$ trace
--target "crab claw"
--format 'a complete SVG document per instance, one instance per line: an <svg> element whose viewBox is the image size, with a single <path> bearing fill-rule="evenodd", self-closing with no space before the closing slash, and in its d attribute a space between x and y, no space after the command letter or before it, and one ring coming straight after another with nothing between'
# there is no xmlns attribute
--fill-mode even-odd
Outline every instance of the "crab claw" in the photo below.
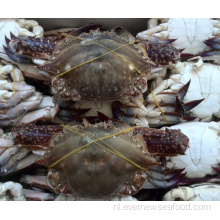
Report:
<svg viewBox="0 0 220 220"><path fill-rule="evenodd" d="M16 53L14 49L12 48L11 48L10 44L11 40L9 40L5 35L5 39L7 47L6 47L3 45L5 51L9 58L10 57L13 61L23 64L28 64L29 62L29 58L26 56L21 55ZM14 38L16 37L13 34Z"/></svg>
<svg viewBox="0 0 220 220"><path fill-rule="evenodd" d="M174 47L166 44L162 44L160 43L156 44L146 43L145 45L147 52L147 53L149 57L154 63L162 65L167 65L171 63L175 63L180 57L180 54L178 50Z"/></svg>
<svg viewBox="0 0 220 220"><path fill-rule="evenodd" d="M160 130L152 128L141 127L137 127L135 128L135 132L136 134L140 134L143 136L147 146L148 150L151 155L164 157L165 156L169 156L184 155L186 150L189 148L189 138L185 135L179 130L170 129Z"/></svg>
<svg viewBox="0 0 220 220"><path fill-rule="evenodd" d="M61 132L63 129L61 126L57 125L36 125L32 123L32 124L17 126L19 127L14 127L12 131L12 135L14 136L14 143L15 145L19 144L23 147L36 150L44 150L46 146L47 147L49 146L49 142L52 136L57 133Z"/></svg>

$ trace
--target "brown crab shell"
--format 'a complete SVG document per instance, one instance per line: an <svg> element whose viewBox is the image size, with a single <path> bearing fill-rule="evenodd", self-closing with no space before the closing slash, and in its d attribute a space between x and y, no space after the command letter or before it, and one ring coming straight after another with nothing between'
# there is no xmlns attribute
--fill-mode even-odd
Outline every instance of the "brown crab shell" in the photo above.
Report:
<svg viewBox="0 0 220 220"><path fill-rule="evenodd" d="M53 173L58 173L61 187L66 185L68 193L80 196L94 199L101 198L107 198L115 195L119 195L122 192L126 191L126 186L130 186L132 189L132 184L136 181L139 174L142 169L122 158L108 151L110 150L107 146L109 146L139 166L145 169L158 164L149 154L143 137L139 135L133 135L133 131L131 131L126 133L114 136L103 141L107 144L104 144L100 141L91 144L85 148L71 155L50 169ZM49 167L61 158L76 149L83 146L92 140L96 139L93 135L100 138L120 131L124 129L123 124L117 124L121 128L117 128L113 125L107 128L104 122L95 125L89 124L85 127L77 124L71 127L85 131L75 131L86 136L84 137L69 130L64 129L63 133L54 136L51 141L49 149L41 159L35 162ZM142 184L138 182L134 185L141 187ZM107 149L104 149L95 143L98 143ZM88 134L83 132L91 132L94 135ZM131 194L133 192L127 192Z"/></svg>
<svg viewBox="0 0 220 220"><path fill-rule="evenodd" d="M118 27L115 30L102 32L98 30L93 30L88 33L82 33L78 36L73 35L72 37L68 37L61 43L57 44L50 60L39 68L48 72L53 77L62 77L65 81L70 89L75 89L80 95L83 100L118 100L128 88L133 88L136 81L143 77L147 77L151 72L152 67L156 66L148 57L144 44L137 44L133 43L128 45L127 44L135 41L135 39L127 30ZM69 72L59 76L59 74L69 71ZM87 61L92 60L91 63ZM109 50L115 50L112 52Z"/></svg>

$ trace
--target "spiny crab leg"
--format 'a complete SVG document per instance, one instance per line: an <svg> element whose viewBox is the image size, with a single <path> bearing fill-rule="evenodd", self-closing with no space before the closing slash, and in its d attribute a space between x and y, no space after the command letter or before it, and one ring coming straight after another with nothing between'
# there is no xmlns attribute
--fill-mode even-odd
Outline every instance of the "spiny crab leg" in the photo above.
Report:
<svg viewBox="0 0 220 220"><path fill-rule="evenodd" d="M3 47L6 53L10 58L16 62L24 64L28 64L29 60L29 58L25 56L17 54L15 54L13 50L9 45L10 41L7 37L8 36L5 36L5 40L7 47L3 45ZM12 33L11 34L12 36Z"/></svg>
<svg viewBox="0 0 220 220"><path fill-rule="evenodd" d="M49 142L51 138L53 135L54 134L61 132L63 129L61 126L57 125L38 125L31 124L27 125L23 125L18 127L13 128L12 133L14 137L15 135L14 144L19 144L22 146L34 149L41 149L49 146Z"/></svg>
<svg viewBox="0 0 220 220"><path fill-rule="evenodd" d="M149 94L147 98L148 103L146 112L136 106L128 104L129 105L124 105L117 101L112 103L112 107L114 118L122 120L129 124L133 124L140 123L147 117L148 118L144 120L148 120L151 125L158 122L151 121L154 120L149 117L155 117L157 121L159 120L160 124L166 124L169 122L170 124L179 122L183 119L185 119L185 113L195 107L203 101L203 99L199 100L195 100L184 104L181 103L188 90L190 84L190 80L189 82L179 89L178 93L171 92L167 92L157 93L153 99L153 94ZM155 102L155 98L160 104L160 111ZM166 118L166 122L162 114L161 109ZM187 120L193 120L193 118L187 118ZM141 117L145 115L146 117ZM142 114L147 113L148 114Z"/></svg>
<svg viewBox="0 0 220 220"><path fill-rule="evenodd" d="M144 185L143 188L149 189L162 188L166 189L166 188L175 186L176 185L183 179L186 174L186 172L184 173L182 173L184 169L179 169L173 170L166 172L163 171L161 166L153 166L153 167L146 171L147 178L146 176L146 178L147 180Z"/></svg>
<svg viewBox="0 0 220 220"><path fill-rule="evenodd" d="M186 94L190 85L191 80L189 80L185 85L181 87L177 93L171 92L160 92L163 91L164 87L163 85L157 87L157 89L155 89L152 91L155 95L158 102L159 103L164 102L162 103L173 104L176 102L176 97L177 95L179 99L182 100ZM147 102L150 103L154 103L155 101L152 94L149 94L147 98ZM165 86L168 87L169 85ZM164 82L160 83L163 84L163 83Z"/></svg>
<svg viewBox="0 0 220 220"><path fill-rule="evenodd" d="M204 43L213 49L218 50L220 50L220 37L214 37L209 39L205 41L204 42Z"/></svg>
<svg viewBox="0 0 220 220"><path fill-rule="evenodd" d="M173 156L180 155L184 155L185 151L189 148L189 141L188 137L183 134L180 130L175 130L167 129L162 131L157 129L151 128L140 127L136 127L134 131L136 135L137 134L141 134L144 138L147 145L148 150L151 155L163 157L168 155Z"/></svg>

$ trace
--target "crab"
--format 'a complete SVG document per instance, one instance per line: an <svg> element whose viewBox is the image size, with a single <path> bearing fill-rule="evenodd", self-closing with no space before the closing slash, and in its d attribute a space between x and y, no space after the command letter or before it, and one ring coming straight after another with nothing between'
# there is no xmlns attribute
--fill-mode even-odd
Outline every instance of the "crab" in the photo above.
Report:
<svg viewBox="0 0 220 220"><path fill-rule="evenodd" d="M160 158L162 165L152 166L146 173L147 175L146 180L142 188L145 189L154 189L159 187L162 188L167 188L166 182L173 181L172 175L174 170L176 175L179 169L179 175L182 175L184 177L179 181L178 181L177 185L185 185L199 183L220 183L220 138L219 134L220 130L220 126L219 122L186 122L180 124L169 127L169 129L179 129L189 138L190 148L187 149L184 155L180 155L171 157L164 157ZM167 127L163 127L162 130L163 130Z"/></svg>
<svg viewBox="0 0 220 220"><path fill-rule="evenodd" d="M0 40L0 58L1 58L13 64L16 64L21 71L22 71L25 76L32 76L36 78L40 78L40 79L49 81L49 79L45 76L39 76L38 71L38 70L34 65L29 62L28 61L28 65L25 63L16 62L9 58L5 51L4 47L7 46L7 41L5 41L5 36L7 40L11 35L16 36L30 36L43 37L44 33L44 31L42 27L37 22L33 20L21 19L0 19L0 27L1 31Z"/></svg>
<svg viewBox="0 0 220 220"><path fill-rule="evenodd" d="M219 201L220 199L220 187L218 184L206 183L202 183L200 184L196 184L185 187L180 187L173 189L164 195L163 200L166 201Z"/></svg>
<svg viewBox="0 0 220 220"><path fill-rule="evenodd" d="M145 172L151 166L160 164L154 158L157 156L172 156L184 153L189 146L189 139L178 130L169 130L161 131L153 128L137 127L132 127L121 121L112 121L103 117L104 121L92 124L85 119L81 121L75 120L67 125L60 126L58 125L24 125L13 129L7 138L2 138L9 151L7 159L2 159L1 170L2 174L12 173L32 164L40 164L49 169L48 176L33 176L25 175L21 178L20 182L25 185L30 185L47 189L57 194L65 194L90 199L109 199L116 196L123 196L136 194L145 182ZM24 147L27 151L31 149L35 154L29 154L21 160L17 159L19 155L11 151L17 146L18 154ZM173 173L173 184L181 180ZM10 162L11 166L6 167Z"/></svg>
<svg viewBox="0 0 220 220"><path fill-rule="evenodd" d="M180 156L172 157L166 157L165 169L179 169L184 168L187 173L185 177L186 178L185 183L183 179L182 184L193 183L197 181L201 182L204 178L208 181L215 181L220 182L219 178L215 178L220 174L220 129L220 123L212 121L213 122L192 122L182 123L177 125L171 126L171 129L181 129L182 132L189 137L191 147L186 151L184 157Z"/></svg>
<svg viewBox="0 0 220 220"><path fill-rule="evenodd" d="M12 35L10 40L6 38L7 47L5 47L5 51L10 58L16 62L20 60L28 62L30 56L34 62L39 65L39 75L42 74L46 77L50 78L52 86L58 97L65 100L80 101L78 100L96 101L100 102L105 101L123 100L124 103L129 99L140 107L141 114L148 114L148 112L143 112L147 109L141 104L142 95L147 89L147 79L151 79L150 73L157 71L158 64L167 64L176 60L179 56L179 51L173 47L159 42L157 39L152 38L152 43L148 43L137 40L125 29L118 27L110 31L103 31L101 25L90 25L75 29L71 33L58 35L49 35L43 38L25 37L16 37Z"/></svg>
<svg viewBox="0 0 220 220"><path fill-rule="evenodd" d="M220 23L218 20L214 20L209 18L173 18L169 19L162 19L161 25L157 26L157 24L159 19L149 19L149 29L145 31L139 33L137 36L138 39L147 40L150 35L164 39L177 39L172 42L172 46L176 47L178 49L185 49L181 52L183 52L182 57L198 56L199 55L204 57L204 60L213 60L219 64L219 59L220 27Z"/></svg>
<svg viewBox="0 0 220 220"><path fill-rule="evenodd" d="M185 97L190 86L190 80L187 83L177 90L173 92L167 92L157 93L156 92L154 96L154 91L151 91L150 95L147 96L147 101L144 102L150 114L146 116L144 115L138 115L139 108L133 104L124 105L118 101L113 102L112 107L112 111L115 119L118 119L132 125L144 125L149 123L149 127L160 127L166 125L170 125L175 124L186 121L193 120L196 118L194 117L186 117L186 115L190 110L194 108L201 103L204 99L193 100L189 102L183 102L184 98Z"/></svg>
<svg viewBox="0 0 220 220"><path fill-rule="evenodd" d="M196 118L196 120L205 121L211 121L215 117L220 118L220 101L219 99L220 95L220 91L218 85L220 70L219 66L207 63L203 63L201 57L195 57L187 62L177 62L176 64L168 66L168 69L162 77L153 81L151 85L151 88L157 100L160 105L165 99L168 104L169 93L178 92L181 87L191 79L191 83L189 89L183 99L183 103L187 103L193 101L193 99L204 100L196 107L190 110L187 114L187 116ZM151 102L156 108L155 100L151 93L147 96L146 100L149 104L150 109L152 107ZM162 79L166 77L165 81ZM197 61L195 63L194 59ZM148 108L148 106L145 107Z"/></svg>
<svg viewBox="0 0 220 220"><path fill-rule="evenodd" d="M20 69L14 65L2 59L0 62L0 125L1 127L18 125L20 123L29 123L40 120L48 120L53 118L56 114L58 110L58 104L54 100L52 96L45 96L40 93L36 91L34 87L26 83L23 75Z"/></svg>

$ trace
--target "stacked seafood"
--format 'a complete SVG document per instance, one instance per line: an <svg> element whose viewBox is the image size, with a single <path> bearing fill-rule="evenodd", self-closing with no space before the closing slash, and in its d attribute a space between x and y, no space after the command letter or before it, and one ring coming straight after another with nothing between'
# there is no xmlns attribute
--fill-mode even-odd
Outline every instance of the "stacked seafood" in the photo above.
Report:
<svg viewBox="0 0 220 220"><path fill-rule="evenodd" d="M220 60L219 46L220 40L220 21L212 19L176 19L149 19L148 24L149 29L138 34L136 38L121 26L109 31L100 25L93 24L82 27L44 32L42 27L35 21L22 19L2 19L0 23L1 27L0 52L0 180L0 193L2 200L112 200L118 201L131 200L155 200L154 196L144 197L140 194L145 191L152 192L162 189L160 195L156 200L220 200L219 184L220 180L220 122L220 91L218 85L220 70L219 66Z"/></svg>

